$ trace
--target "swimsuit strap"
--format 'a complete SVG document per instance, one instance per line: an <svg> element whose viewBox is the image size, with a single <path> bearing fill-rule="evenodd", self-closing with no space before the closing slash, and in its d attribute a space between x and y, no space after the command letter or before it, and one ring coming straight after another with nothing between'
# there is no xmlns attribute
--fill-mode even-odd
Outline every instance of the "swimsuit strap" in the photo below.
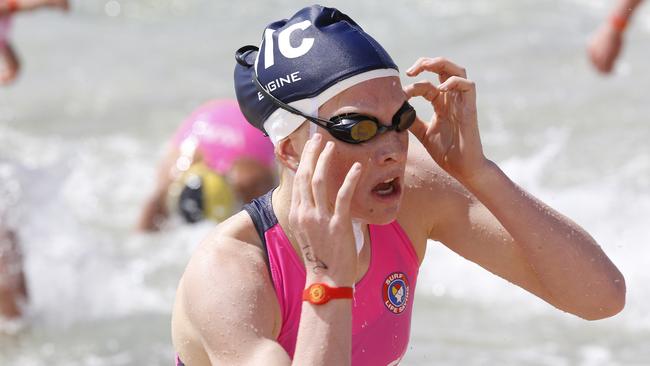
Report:
<svg viewBox="0 0 650 366"><path fill-rule="evenodd" d="M273 189L265 194L253 200L249 203L245 205L243 209L248 213L252 220L259 237L262 243L262 247L265 254L265 260L270 273L270 269L267 245L265 235L266 231L278 223L277 217L274 214L271 201Z"/></svg>

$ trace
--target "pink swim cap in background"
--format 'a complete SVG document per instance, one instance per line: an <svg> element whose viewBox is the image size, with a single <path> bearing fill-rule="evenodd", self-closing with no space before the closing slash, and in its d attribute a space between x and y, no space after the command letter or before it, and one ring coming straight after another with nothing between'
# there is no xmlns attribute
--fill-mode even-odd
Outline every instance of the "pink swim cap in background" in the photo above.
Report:
<svg viewBox="0 0 650 366"><path fill-rule="evenodd" d="M272 167L274 163L274 148L268 137L264 136L262 132L249 124L241 112L236 100L224 100L211 100L198 108L186 119L176 132L172 141L173 145L178 148L187 141L195 143L198 150L201 154L206 165L220 174L225 174L236 160L240 158L249 158L257 161L267 167Z"/></svg>

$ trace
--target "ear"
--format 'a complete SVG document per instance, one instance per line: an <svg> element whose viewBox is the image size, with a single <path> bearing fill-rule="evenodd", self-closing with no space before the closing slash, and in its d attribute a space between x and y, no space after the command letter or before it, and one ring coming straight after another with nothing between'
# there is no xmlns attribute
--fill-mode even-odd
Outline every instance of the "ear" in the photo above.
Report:
<svg viewBox="0 0 650 366"><path fill-rule="evenodd" d="M290 170L294 172L297 170L301 155L304 144L300 144L298 140L291 135L281 140L280 140L275 148L276 156L279 162L284 166Z"/></svg>

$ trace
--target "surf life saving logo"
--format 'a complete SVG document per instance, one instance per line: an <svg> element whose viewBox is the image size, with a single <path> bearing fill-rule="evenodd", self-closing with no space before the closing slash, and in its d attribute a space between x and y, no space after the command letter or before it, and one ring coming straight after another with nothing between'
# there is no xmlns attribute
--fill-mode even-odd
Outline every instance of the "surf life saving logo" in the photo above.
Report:
<svg viewBox="0 0 650 366"><path fill-rule="evenodd" d="M406 275L401 272L394 272L388 276L387 276L383 284L383 292L382 290L384 304L388 310L395 314L401 314L406 308L409 296L409 282Z"/></svg>

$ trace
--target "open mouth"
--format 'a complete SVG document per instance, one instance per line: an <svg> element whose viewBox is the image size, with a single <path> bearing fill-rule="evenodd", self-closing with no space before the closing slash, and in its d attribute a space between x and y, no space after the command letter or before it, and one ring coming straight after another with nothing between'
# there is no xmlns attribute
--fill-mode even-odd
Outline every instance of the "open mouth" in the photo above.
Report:
<svg viewBox="0 0 650 366"><path fill-rule="evenodd" d="M399 194L400 188L400 183L398 177L394 177L386 180L376 185L372 190L372 192L381 197L391 197Z"/></svg>

